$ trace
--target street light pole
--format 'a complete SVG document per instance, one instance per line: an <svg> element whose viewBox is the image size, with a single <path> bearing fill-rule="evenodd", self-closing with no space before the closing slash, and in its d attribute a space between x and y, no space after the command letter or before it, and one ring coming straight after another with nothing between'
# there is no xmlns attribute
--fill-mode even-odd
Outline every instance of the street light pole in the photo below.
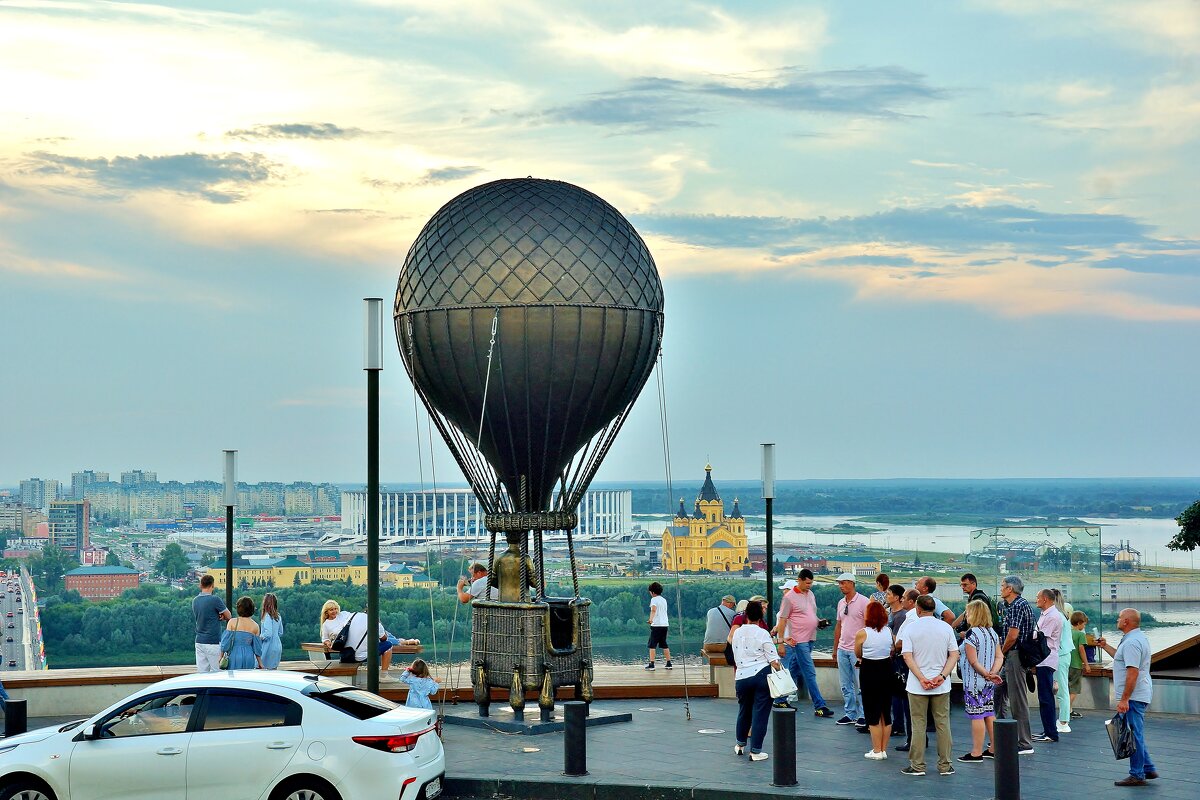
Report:
<svg viewBox="0 0 1200 800"><path fill-rule="evenodd" d="M237 501L236 476L236 468L237 450L225 449L224 454L224 500L226 508L226 546L225 561L226 607L233 610L233 597L234 519L234 507Z"/></svg>
<svg viewBox="0 0 1200 800"><path fill-rule="evenodd" d="M769 622L775 619L769 615L774 612L773 597L773 561L774 557L773 538L773 508L775 472L775 443L762 443L762 496L765 501L766 527L766 588L765 595L767 603Z"/></svg>
<svg viewBox="0 0 1200 800"><path fill-rule="evenodd" d="M367 373L367 610L367 640L372 643L367 652L367 690L373 693L378 693L380 658L377 633L379 624L379 596L378 592L380 523L379 488L379 373L382 369L383 331L382 298L364 298L364 369Z"/></svg>

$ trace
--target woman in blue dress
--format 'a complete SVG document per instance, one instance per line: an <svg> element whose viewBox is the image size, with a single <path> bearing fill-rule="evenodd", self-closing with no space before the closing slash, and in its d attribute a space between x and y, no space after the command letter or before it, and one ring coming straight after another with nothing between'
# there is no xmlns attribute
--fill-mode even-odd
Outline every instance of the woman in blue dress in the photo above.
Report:
<svg viewBox="0 0 1200 800"><path fill-rule="evenodd" d="M228 621L226 630L221 636L221 652L228 655L228 670L261 668L262 641L259 637L260 631L258 623L252 618L255 608L253 600L248 597L241 597L235 605L237 616Z"/></svg>
<svg viewBox="0 0 1200 800"><path fill-rule="evenodd" d="M259 638L262 642L261 666L265 669L277 669L282 657L282 643L281 639L284 628L281 617L278 610L277 599L273 593L267 593L263 599Z"/></svg>

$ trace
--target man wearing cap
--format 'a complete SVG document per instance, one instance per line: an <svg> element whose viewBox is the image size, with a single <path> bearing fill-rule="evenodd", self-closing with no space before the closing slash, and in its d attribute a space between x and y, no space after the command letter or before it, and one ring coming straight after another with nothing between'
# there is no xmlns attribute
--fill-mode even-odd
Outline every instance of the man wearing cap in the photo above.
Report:
<svg viewBox="0 0 1200 800"><path fill-rule="evenodd" d="M810 570L802 568L796 581L784 591L774 635L785 643L785 663L798 687L803 682L813 703L815 717L834 717L833 713L828 707L817 685L815 668L812 657L812 649L818 627L824 627L829 622L818 618L815 597L811 590L814 577Z"/></svg>
<svg viewBox="0 0 1200 800"><path fill-rule="evenodd" d="M834 634L839 675L839 681L844 700L845 715L836 722L840 725L857 725L863 728L866 724L859 687L859 679L856 665L855 640L857 633L865 627L865 612L869 601L865 596L856 592L854 575L847 572L839 575L837 581L844 598L838 601Z"/></svg>
<svg viewBox="0 0 1200 800"><path fill-rule="evenodd" d="M724 644L731 628L734 615L735 599L732 595L725 595L717 606L707 611L706 624L703 642L705 645L712 644Z"/></svg>

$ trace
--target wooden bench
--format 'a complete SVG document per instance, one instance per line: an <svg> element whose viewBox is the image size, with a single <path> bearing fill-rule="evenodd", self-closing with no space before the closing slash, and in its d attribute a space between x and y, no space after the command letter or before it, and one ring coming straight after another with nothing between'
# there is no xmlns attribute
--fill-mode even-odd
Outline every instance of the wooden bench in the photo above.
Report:
<svg viewBox="0 0 1200 800"><path fill-rule="evenodd" d="M320 664L324 664L333 658L330 648L326 647L323 642L301 642L301 649L307 653L310 661ZM403 655L416 655L423 652L423 645L409 645L401 644L392 647L392 656Z"/></svg>

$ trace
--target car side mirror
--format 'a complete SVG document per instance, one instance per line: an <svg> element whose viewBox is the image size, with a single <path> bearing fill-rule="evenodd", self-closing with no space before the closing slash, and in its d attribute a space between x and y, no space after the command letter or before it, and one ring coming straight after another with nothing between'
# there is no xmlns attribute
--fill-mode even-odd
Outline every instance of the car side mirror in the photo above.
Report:
<svg viewBox="0 0 1200 800"><path fill-rule="evenodd" d="M100 738L100 736L96 725L92 724L85 727L82 732L82 738L85 740L95 740Z"/></svg>

